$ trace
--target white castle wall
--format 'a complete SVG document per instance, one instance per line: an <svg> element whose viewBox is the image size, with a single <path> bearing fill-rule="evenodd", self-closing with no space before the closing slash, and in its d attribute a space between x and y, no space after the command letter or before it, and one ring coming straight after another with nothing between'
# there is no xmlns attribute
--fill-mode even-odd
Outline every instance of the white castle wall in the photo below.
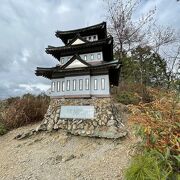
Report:
<svg viewBox="0 0 180 180"><path fill-rule="evenodd" d="M88 96L92 95L97 96L108 96L110 95L109 80L109 75L99 75L95 76L85 75L83 76L77 76L61 78L57 79L53 79L52 82L51 86L54 86L54 88L52 87L49 95L52 97L56 97L73 96ZM77 81L76 82L76 90L73 90L73 80ZM89 89L86 88L86 79L90 80L89 81ZM71 89L67 90L67 83L68 79L70 82L70 88ZM81 79L82 81L82 88L80 91L80 83L79 85ZM64 82L64 85L65 87L63 92L62 86L62 82ZM97 85L97 89L95 89L95 80L96 78ZM58 81L60 85L59 92L57 85L58 85ZM102 81L104 81L104 85L103 87ZM105 80L102 80L103 79Z"/></svg>

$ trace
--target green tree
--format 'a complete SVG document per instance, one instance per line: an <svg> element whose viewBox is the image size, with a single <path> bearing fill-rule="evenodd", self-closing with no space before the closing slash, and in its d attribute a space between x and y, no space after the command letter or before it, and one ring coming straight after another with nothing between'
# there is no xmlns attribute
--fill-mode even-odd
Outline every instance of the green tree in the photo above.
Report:
<svg viewBox="0 0 180 180"><path fill-rule="evenodd" d="M148 85L156 86L163 85L166 81L167 77L166 70L166 62L161 58L159 54L153 52L149 46L144 47L138 46L137 48L132 51L130 56L124 55L124 57L122 63L123 69L122 74L125 81L132 82L136 82L141 84Z"/></svg>

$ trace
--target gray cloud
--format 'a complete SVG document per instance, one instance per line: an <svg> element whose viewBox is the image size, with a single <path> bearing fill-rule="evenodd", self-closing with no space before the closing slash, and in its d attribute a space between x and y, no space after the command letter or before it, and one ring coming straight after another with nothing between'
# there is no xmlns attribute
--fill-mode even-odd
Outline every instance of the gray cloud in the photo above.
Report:
<svg viewBox="0 0 180 180"><path fill-rule="evenodd" d="M42 0L37 1L35 0L28 1L20 0L15 1L11 0L2 0L0 8L0 80L0 98L17 95L20 95L27 92L38 93L44 88L46 91L50 81L44 78L35 76L34 71L38 65L46 67L55 65L59 62L43 51L49 44L57 46L62 45L59 39L56 38L54 34L57 29L68 29L77 28L85 25L89 25L103 21L100 17L101 15L98 11L101 2L95 0L91 1L75 0L77 1Z"/></svg>
<svg viewBox="0 0 180 180"><path fill-rule="evenodd" d="M56 65L59 62L44 52L45 48L49 45L59 46L62 45L61 41L54 36L55 30L64 30L78 28L98 23L106 19L104 17L103 1L101 0L59 0L32 0L28 1L22 0L1 0L0 13L0 98L4 98L10 96L14 96L29 92L37 93L48 88L50 81L44 78L35 76L34 71L37 66L48 67ZM180 9L180 4L175 1L170 3L168 0L159 0L153 0L151 1L145 1L142 6L141 12L143 12L157 4L158 8L158 12L157 16L160 22L179 27L179 20L178 12Z"/></svg>

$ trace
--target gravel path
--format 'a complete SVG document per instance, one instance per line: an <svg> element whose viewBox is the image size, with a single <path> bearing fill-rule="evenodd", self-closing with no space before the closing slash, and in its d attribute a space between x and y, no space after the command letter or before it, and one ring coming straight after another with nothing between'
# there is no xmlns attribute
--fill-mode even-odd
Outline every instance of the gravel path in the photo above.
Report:
<svg viewBox="0 0 180 180"><path fill-rule="evenodd" d="M123 172L129 163L130 157L129 153L137 140L134 136L126 137L125 139L113 140L94 138L75 136L70 135L65 132L61 131L50 133L42 133L23 140L18 140L12 139L18 134L29 130L38 126L37 124L19 128L14 130L5 135L0 137L0 180L77 180L119 180L123 179Z"/></svg>

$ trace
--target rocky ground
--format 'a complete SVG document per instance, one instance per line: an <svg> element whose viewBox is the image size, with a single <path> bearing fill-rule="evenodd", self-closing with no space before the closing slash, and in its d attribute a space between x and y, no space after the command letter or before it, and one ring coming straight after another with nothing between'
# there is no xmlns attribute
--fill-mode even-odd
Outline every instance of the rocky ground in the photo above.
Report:
<svg viewBox="0 0 180 180"><path fill-rule="evenodd" d="M74 136L60 130L56 132L49 133L43 132L37 135L34 135L26 139L20 140L15 140L14 137L18 134L29 130L38 126L38 124L36 124L16 129L3 136L0 137L0 180L75 180L73 179L82 180L102 180L119 180L123 179L123 170L127 167L132 154L134 145L137 143L137 139L131 134L125 138L116 140Z"/></svg>

